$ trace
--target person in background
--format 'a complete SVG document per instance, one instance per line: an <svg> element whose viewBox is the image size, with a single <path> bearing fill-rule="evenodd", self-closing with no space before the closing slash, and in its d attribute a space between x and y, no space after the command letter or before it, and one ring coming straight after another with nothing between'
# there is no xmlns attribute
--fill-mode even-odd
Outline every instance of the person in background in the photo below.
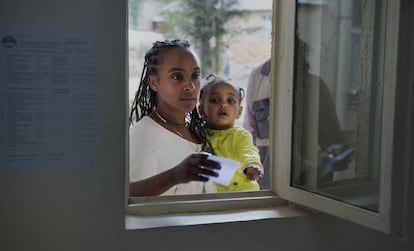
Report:
<svg viewBox="0 0 414 251"><path fill-rule="evenodd" d="M258 149L253 143L251 134L242 127L234 126L235 120L239 118L243 109L241 103L244 96L244 90L234 85L230 79L210 74L206 77L205 82L200 92L200 102L198 108L200 115L206 122L206 132L207 140L211 147L214 154L220 156L228 158L243 164L236 170L229 186L224 186L217 183L217 192L223 192L246 191L259 191L260 187L257 181L261 179L263 175L263 166L261 162Z"/></svg>
<svg viewBox="0 0 414 251"><path fill-rule="evenodd" d="M172 195L183 194L189 194L212 193L217 191L215 184L208 180L208 176L218 176L216 170L220 168L219 163L208 159L208 155L199 151L206 151L207 147L205 132L201 129L201 119L196 108L200 86L200 79L201 71L198 57L191 49L187 40L171 40L153 42L153 47L146 52L144 64L139 87L131 108L130 119L130 179L129 192L130 196Z"/></svg>
<svg viewBox="0 0 414 251"><path fill-rule="evenodd" d="M250 74L246 91L246 112L243 123L243 127L249 131L252 135L254 144L258 147L260 155L260 159L263 164L264 170L264 176L259 182L262 189L270 189L270 179L269 156L269 110L270 80L270 69L271 71L270 58L253 69Z"/></svg>
<svg viewBox="0 0 414 251"><path fill-rule="evenodd" d="M270 189L271 186L269 156L270 158L269 145L269 115L271 84L270 79L271 65L270 58L253 69L249 77L246 94L246 106L247 110L243 124L246 129L251 132L255 145L259 148L261 160L264 166L264 176L260 183L262 189ZM318 125L318 145L322 149L319 158L319 162L321 171L326 163L330 162L334 156L348 149L343 135L335 108L335 103L331 93L325 82L318 76L309 73L309 64L303 59L304 86L313 83L317 83L319 87L320 99ZM320 179L323 183L332 181L333 171L347 169L349 157L337 163L327 175L321 175ZM306 173L306 169L309 168L307 161L298 152L294 152L294 157L297 163L301 163L301 179ZM298 45L306 51L306 45L303 41L298 40ZM306 120L303 124L307 124Z"/></svg>
<svg viewBox="0 0 414 251"><path fill-rule="evenodd" d="M270 58L265 61L253 69L249 77L246 94L246 107L247 111L243 123L243 127L250 131L253 137L253 141L260 151L260 157L264 167L264 176L260 183L262 189L270 189L269 144L269 97L271 90L270 74L271 70ZM301 85L309 85L312 83L317 83L319 87L320 101L319 99L318 138L318 143L321 150L319 157L320 170L322 170L326 163L330 162L335 156L349 148L345 143L344 137L342 133L335 107L335 102L329 89L326 84L319 76L309 73L309 65L304 58L298 58L297 62L301 62L304 81ZM346 169L351 158L348 157L342 161L337 162L328 173L321 175L320 179L323 183L332 181L333 171ZM300 163L303 175L308 167L307 162L298 152L294 152L296 162ZM305 52L307 48L306 43L298 39L298 46ZM304 92L304 97L297 97L303 100L308 94ZM304 125L308 124L307 120L302 122Z"/></svg>

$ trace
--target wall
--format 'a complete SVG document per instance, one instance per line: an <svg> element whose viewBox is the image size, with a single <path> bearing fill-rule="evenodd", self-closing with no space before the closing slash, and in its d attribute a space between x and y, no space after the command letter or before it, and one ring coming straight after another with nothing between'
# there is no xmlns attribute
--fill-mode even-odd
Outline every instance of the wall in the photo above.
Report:
<svg viewBox="0 0 414 251"><path fill-rule="evenodd" d="M80 1L48 0L33 1L17 0L0 0L0 27L23 27L31 29L43 29L52 28L90 31L97 39L97 76L98 126L98 160L96 168L40 168L34 171L29 167L22 170L0 172L0 251L24 250L119 250L123 242L124 169L125 163L123 153L125 149L124 143L126 110L124 102L126 77L126 7L124 1L104 0L84 0Z"/></svg>
<svg viewBox="0 0 414 251"><path fill-rule="evenodd" d="M404 251L413 250L413 222L412 215L406 215L408 237L410 242L402 240L397 236L388 236L336 218L321 214L306 217L277 219L246 222L128 231L124 230L124 189L125 173L123 168L125 164L126 99L126 9L124 1L114 0L50 0L36 1L12 0L0 0L0 27L44 27L86 29L96 32L98 40L98 99L99 109L98 152L98 164L96 168L86 169L51 169L0 171L0 251L34 250L201 250L354 250L358 251L375 250L379 251L398 250ZM409 145L403 151L412 151L412 132L411 136L401 140L400 144ZM410 183L407 199L414 196L413 182ZM414 5L407 0L405 8L410 10L406 14L412 13ZM412 52L409 66L401 74L402 76L413 67ZM414 207L411 201L404 212L414 212ZM412 153L405 164L408 168L413 161ZM410 79L402 78L401 83L412 83L412 74ZM413 173L408 172L410 179L414 180ZM408 109L407 114L402 115L412 114L412 109ZM410 25L403 28L409 31Z"/></svg>

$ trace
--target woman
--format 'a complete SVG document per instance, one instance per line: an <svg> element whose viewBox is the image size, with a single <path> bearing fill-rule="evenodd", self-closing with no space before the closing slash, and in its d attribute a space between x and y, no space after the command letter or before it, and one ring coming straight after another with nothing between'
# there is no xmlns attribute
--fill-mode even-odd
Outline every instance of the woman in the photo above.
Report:
<svg viewBox="0 0 414 251"><path fill-rule="evenodd" d="M207 159L208 155L199 152L208 150L204 133L201 127L201 120L196 110L197 98L200 87L200 71L199 61L195 53L191 50L188 42L183 40L167 40L155 42L150 50L146 52L144 65L139 88L132 106L130 118L131 125L130 132L130 196L140 196L207 193L216 192L215 184L208 181L208 176L219 176L214 170L220 168L220 164ZM132 125L133 117L135 117L137 123Z"/></svg>

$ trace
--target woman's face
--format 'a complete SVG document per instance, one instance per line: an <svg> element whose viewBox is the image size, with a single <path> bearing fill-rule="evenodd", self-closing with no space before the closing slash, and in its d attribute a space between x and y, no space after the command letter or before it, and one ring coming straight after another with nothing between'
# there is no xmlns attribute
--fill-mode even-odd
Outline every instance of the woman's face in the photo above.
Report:
<svg viewBox="0 0 414 251"><path fill-rule="evenodd" d="M194 53L190 50L185 48L176 48L166 51L162 57L160 66L157 71L157 74L150 76L150 83L151 87L157 94L157 108L164 114L175 114L182 113L184 114L193 110L197 103L197 100L200 87L200 68L198 59Z"/></svg>

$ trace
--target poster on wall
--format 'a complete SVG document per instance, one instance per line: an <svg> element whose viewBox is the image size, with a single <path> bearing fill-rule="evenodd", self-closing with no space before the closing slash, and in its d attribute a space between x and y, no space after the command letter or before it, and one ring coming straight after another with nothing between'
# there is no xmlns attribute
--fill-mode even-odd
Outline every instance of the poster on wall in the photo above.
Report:
<svg viewBox="0 0 414 251"><path fill-rule="evenodd" d="M32 28L0 28L0 170L54 169L69 168L92 168L96 166L97 140L97 68L96 37L93 33L75 30L63 30Z"/></svg>

